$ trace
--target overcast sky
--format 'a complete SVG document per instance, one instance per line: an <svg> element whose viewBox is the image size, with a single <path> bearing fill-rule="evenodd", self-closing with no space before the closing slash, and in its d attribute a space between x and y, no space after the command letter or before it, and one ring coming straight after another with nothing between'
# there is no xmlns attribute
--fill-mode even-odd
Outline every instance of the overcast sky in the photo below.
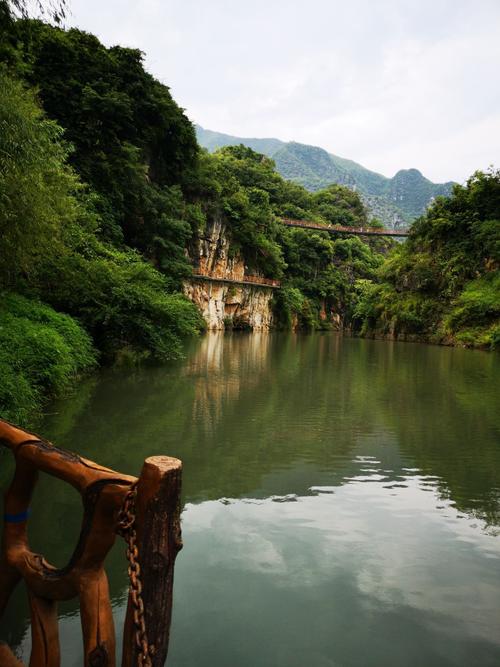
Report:
<svg viewBox="0 0 500 667"><path fill-rule="evenodd" d="M191 119L206 128L240 136L273 137L321 146L332 153L355 160L390 177L401 168L416 167L434 181L463 180L476 169L500 164L500 0L82 0L69 0L72 13L67 24L96 33L106 45L120 44L143 49L147 69L171 88L172 94Z"/></svg>

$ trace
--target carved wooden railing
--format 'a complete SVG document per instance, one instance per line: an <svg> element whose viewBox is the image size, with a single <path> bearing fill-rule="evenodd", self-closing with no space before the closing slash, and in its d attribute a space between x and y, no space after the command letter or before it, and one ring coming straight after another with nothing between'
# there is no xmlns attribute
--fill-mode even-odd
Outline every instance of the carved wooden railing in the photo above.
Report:
<svg viewBox="0 0 500 667"><path fill-rule="evenodd" d="M16 470L6 495L2 549L0 560L0 619L15 587L23 578L27 586L31 611L32 647L29 667L60 667L61 661L58 632L57 601L79 597L83 638L85 667L113 667L115 663L115 632L104 561L119 531L126 539L131 583L124 629L122 667L162 667L167 656L172 599L174 560L181 547L180 510L181 462L171 457L157 456L146 459L139 479L113 471L72 453L58 448L38 436L0 420L0 444L10 449L15 456ZM70 483L82 496L84 514L79 541L68 564L60 570L49 564L42 556L31 551L28 543L27 524L30 502L40 470ZM21 663L6 644L0 644L0 667L22 667Z"/></svg>

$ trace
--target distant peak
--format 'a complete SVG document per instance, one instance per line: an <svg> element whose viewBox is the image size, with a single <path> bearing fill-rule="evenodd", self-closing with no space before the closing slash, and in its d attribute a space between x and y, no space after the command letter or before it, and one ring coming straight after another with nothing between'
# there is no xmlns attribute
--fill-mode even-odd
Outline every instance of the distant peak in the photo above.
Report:
<svg viewBox="0 0 500 667"><path fill-rule="evenodd" d="M337 156L320 147L293 141L288 142L272 138L243 138L207 130L198 125L196 129L199 143L211 152L222 146L243 144L270 157L275 161L277 169L284 178L297 182L312 191L327 187L333 183L349 187L360 194L371 215L382 220L386 226L405 224L422 214L435 196L450 194L452 183L436 184L427 179L417 168L401 169L391 178L370 170L351 160Z"/></svg>
<svg viewBox="0 0 500 667"><path fill-rule="evenodd" d="M397 177L401 175L405 175L416 177L425 178L421 172L418 169L414 168L410 168L408 169L402 169L398 171L395 175L395 177Z"/></svg>

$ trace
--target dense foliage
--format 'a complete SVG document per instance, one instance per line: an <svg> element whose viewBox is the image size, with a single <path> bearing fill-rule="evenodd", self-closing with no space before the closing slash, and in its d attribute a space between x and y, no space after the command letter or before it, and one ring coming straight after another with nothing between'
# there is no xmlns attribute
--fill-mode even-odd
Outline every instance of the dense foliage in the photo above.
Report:
<svg viewBox="0 0 500 667"><path fill-rule="evenodd" d="M416 223L409 241L384 262L391 241L336 238L325 232L284 227L279 218L306 219L330 225L365 226L369 223L364 205L352 187L352 172L363 168L339 158L334 165L342 174L326 187L312 192L279 174L275 162L263 153L284 148L273 140L258 146L262 153L242 144L223 147L211 154L198 148L193 127L166 87L145 71L139 50L103 46L96 37L77 30L65 31L38 21L13 19L7 2L0 2L0 365L4 380L0 396L1 415L25 422L37 411L45 398L65 390L72 380L101 362L150 358L165 360L181 354L182 339L203 329L201 315L181 293L182 282L191 275L197 241L208 226L221 222L228 236L228 253L244 259L248 273L282 280L274 304L279 325L309 327L349 326L353 319L364 332L413 333L429 337L431 332L469 344L498 345L498 186L498 173L477 174L465 188L456 188L452 200L439 199L430 212ZM292 145L295 158L307 159L307 147ZM329 155L312 156L328 171ZM370 189L378 179L362 173Z"/></svg>
<svg viewBox="0 0 500 667"><path fill-rule="evenodd" d="M221 148L212 155L204 154L201 159L202 176L197 183L198 193L205 216L210 220L219 215L224 220L231 238L230 252L242 254L251 273L260 272L265 276L282 279L282 288L276 296L276 309L280 324L286 328L294 322L310 328L337 325L349 319L356 280L374 278L374 271L383 260L379 251L385 249L387 242L378 240L369 245L358 238L334 239L329 234L285 227L277 221L282 217L311 220L319 223L364 226L368 224L365 210L358 196L350 189L337 185L312 193L297 184L287 181L277 173L273 160L247 147L240 145Z"/></svg>
<svg viewBox="0 0 500 667"><path fill-rule="evenodd" d="M0 319L2 372L5 379L1 398L2 414L23 421L39 407L42 399L59 392L75 377L93 366L96 352L82 326L91 334L95 346L108 358L119 356L170 358L179 354L181 338L200 329L201 319L194 306L179 294L169 292L172 282L134 251L126 247L116 248L109 244L100 232L101 219L96 201L99 197L85 186L68 163L69 145L63 141L61 126L46 118L30 91L5 71L0 71L0 251L2 259L0 271ZM66 314L52 310L49 305Z"/></svg>
<svg viewBox="0 0 500 667"><path fill-rule="evenodd" d="M440 195L448 195L451 191L452 183L435 184L428 180L417 169L401 170L392 179L367 169L353 161L332 154L318 147L292 142L285 142L272 138L266 139L240 138L207 130L197 126L197 134L200 144L210 150L215 150L223 146L243 144L270 157L275 161L278 172L285 178L293 181L312 191L323 189L333 183L353 188L358 192L371 215L382 220L385 226L398 226L407 225L417 216L422 214L432 199Z"/></svg>
<svg viewBox="0 0 500 667"><path fill-rule="evenodd" d="M3 380L0 384L0 402L2 417L19 422L28 422L48 395L60 393L67 388L75 377L89 370L95 365L96 355L90 338L83 328L70 316L58 312L36 300L32 300L10 293L1 293L0 298L0 376Z"/></svg>
<svg viewBox="0 0 500 667"><path fill-rule="evenodd" d="M357 307L356 315L362 332L409 336L439 342L456 342L470 346L498 348L500 343L500 172L491 169L488 173L476 172L464 186L455 186L452 197L438 199L430 210L413 225L408 241L397 249L379 271L380 284L367 284L362 285L363 297Z"/></svg>
<svg viewBox="0 0 500 667"><path fill-rule="evenodd" d="M0 266L0 284L8 287L17 285L23 276L31 275L43 257L58 255L64 227L78 218L80 205L75 195L79 185L76 176L65 164L67 149L61 142L62 129L53 122L46 119L31 95L25 92L22 85L0 71L0 252L2 259Z"/></svg>
<svg viewBox="0 0 500 667"><path fill-rule="evenodd" d="M357 286L360 280L375 279L376 269L383 263L383 255L374 248L357 237L343 238L333 238L329 235L297 229L286 231L283 235L284 256L287 263L287 277L278 296L280 321L285 325L297 314L299 323L310 328L327 327L333 324L337 327L349 327L353 309L357 295ZM282 301L289 298L287 293L291 289L303 296L300 309L292 308Z"/></svg>
<svg viewBox="0 0 500 667"><path fill-rule="evenodd" d="M190 271L183 251L191 233L192 212L184 200L180 188L196 165L197 145L193 126L172 98L168 89L144 70L141 51L119 47L105 48L94 35L73 29L66 31L40 22L23 20L14 23L9 35L14 55L10 56L12 66L29 83L37 87L45 112L65 129L64 137L73 147L69 160L85 183L89 184L96 195L94 205L100 217L100 234L106 240L134 247L149 257L165 272L177 288Z"/></svg>

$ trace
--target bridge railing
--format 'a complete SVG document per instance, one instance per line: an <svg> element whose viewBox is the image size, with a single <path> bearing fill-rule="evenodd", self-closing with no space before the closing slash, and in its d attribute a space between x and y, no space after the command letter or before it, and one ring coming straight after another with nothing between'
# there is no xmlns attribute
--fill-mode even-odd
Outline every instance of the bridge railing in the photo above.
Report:
<svg viewBox="0 0 500 667"><path fill-rule="evenodd" d="M402 231L382 229L375 227L353 227L338 225L327 225L311 221L301 220L297 220L286 218L282 218L281 221L285 225L293 227L299 227L307 229L316 229L329 232L371 236L369 235L404 237L408 236L408 231Z"/></svg>
<svg viewBox="0 0 500 667"><path fill-rule="evenodd" d="M248 275L244 277L244 281L267 286L277 287L281 287L281 282L276 279L264 278L264 277Z"/></svg>
<svg viewBox="0 0 500 667"><path fill-rule="evenodd" d="M55 446L36 435L0 419L0 444L9 449L15 457L16 467L12 481L5 495L3 536L0 560L0 619L14 589L22 579L26 584L30 603L32 646L29 667L60 667L61 659L58 632L57 601L79 597L86 667L115 667L115 632L104 561L118 533L126 540L129 565L130 588L124 629L122 667L163 667L167 656L171 613L174 561L181 547L180 512L181 461L167 456L156 456L146 459L139 478L119 473ZM79 541L68 564L59 570L29 548L27 532L29 508L39 472L45 472L72 485L81 494L84 512ZM6 644L0 644L0 666L5 667L22 667L21 663Z"/></svg>
<svg viewBox="0 0 500 667"><path fill-rule="evenodd" d="M213 281L218 281L239 284L244 284L249 283L266 287L267 286L277 288L281 287L281 282L279 280L262 277L261 276L245 275L238 279L230 277L224 277L214 276L204 272L193 272L193 278L197 279Z"/></svg>

